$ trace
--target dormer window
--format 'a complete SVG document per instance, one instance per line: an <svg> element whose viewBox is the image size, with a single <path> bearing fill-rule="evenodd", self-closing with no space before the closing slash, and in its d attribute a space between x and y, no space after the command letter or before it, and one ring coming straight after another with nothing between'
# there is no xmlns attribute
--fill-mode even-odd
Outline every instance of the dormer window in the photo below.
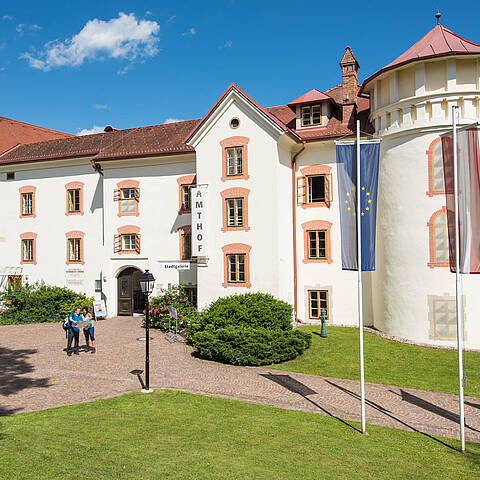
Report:
<svg viewBox="0 0 480 480"><path fill-rule="evenodd" d="M308 126L321 125L322 121L321 109L321 105L315 105L313 106L305 106L301 108L302 127Z"/></svg>

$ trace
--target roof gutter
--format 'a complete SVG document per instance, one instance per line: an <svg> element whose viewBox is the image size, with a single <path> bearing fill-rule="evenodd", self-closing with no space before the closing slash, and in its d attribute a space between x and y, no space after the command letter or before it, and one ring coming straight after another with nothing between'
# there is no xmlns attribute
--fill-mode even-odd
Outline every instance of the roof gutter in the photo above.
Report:
<svg viewBox="0 0 480 480"><path fill-rule="evenodd" d="M305 139L302 143L302 147L292 158L292 208L293 230L293 263L294 277L293 281L294 295L294 313L295 321L302 323L297 314L298 310L297 277L297 249L296 226L296 205L296 161L298 156L306 149L306 143Z"/></svg>

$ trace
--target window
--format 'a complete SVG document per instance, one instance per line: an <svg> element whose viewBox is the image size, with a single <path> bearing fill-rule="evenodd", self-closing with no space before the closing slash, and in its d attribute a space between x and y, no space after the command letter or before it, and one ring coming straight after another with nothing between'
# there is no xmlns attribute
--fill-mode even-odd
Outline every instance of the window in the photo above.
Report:
<svg viewBox="0 0 480 480"><path fill-rule="evenodd" d="M192 240L191 233L187 234L183 234L183 247L182 258L183 260L187 260L191 259L191 254L192 250L191 246L192 244Z"/></svg>
<svg viewBox="0 0 480 480"><path fill-rule="evenodd" d="M26 186L19 188L20 196L20 218L29 217L36 218L35 211L35 197L36 187L32 186Z"/></svg>
<svg viewBox="0 0 480 480"><path fill-rule="evenodd" d="M302 126L306 126L321 125L321 105L316 105L314 106L305 106L301 108Z"/></svg>
<svg viewBox="0 0 480 480"><path fill-rule="evenodd" d="M32 239L24 239L26 240L22 240L23 260L25 262L33 262L34 258L34 240Z"/></svg>
<svg viewBox="0 0 480 480"><path fill-rule="evenodd" d="M9 275L8 278L8 290L13 290L22 286L22 276L20 275Z"/></svg>
<svg viewBox="0 0 480 480"><path fill-rule="evenodd" d="M249 265L250 259L250 253L251 247L244 244L237 243L227 245L221 248L224 254L224 281L222 285L224 287L244 287L249 288L251 287L250 278L250 269Z"/></svg>
<svg viewBox="0 0 480 480"><path fill-rule="evenodd" d="M240 122L238 118L232 118L230 121L230 127L233 129L237 129L239 126Z"/></svg>
<svg viewBox="0 0 480 480"><path fill-rule="evenodd" d="M84 182L71 182L65 185L66 191L66 215L83 215L83 192Z"/></svg>
<svg viewBox="0 0 480 480"><path fill-rule="evenodd" d="M31 216L33 213L33 193L24 193L20 196L22 196L22 216Z"/></svg>
<svg viewBox="0 0 480 480"><path fill-rule="evenodd" d="M122 240L122 250L125 251L131 251L135 250L136 239L136 235L134 234L124 234L121 236Z"/></svg>
<svg viewBox="0 0 480 480"><path fill-rule="evenodd" d="M68 240L69 244L69 261L72 262L80 262L81 260L81 239L77 238L73 238Z"/></svg>
<svg viewBox="0 0 480 480"><path fill-rule="evenodd" d="M25 232L20 235L21 247L21 253L20 264L36 264L36 242L37 234L33 232Z"/></svg>
<svg viewBox="0 0 480 480"><path fill-rule="evenodd" d="M136 189L132 188L121 188L120 191L120 211L122 214L129 213L135 213L137 200L136 197Z"/></svg>
<svg viewBox="0 0 480 480"><path fill-rule="evenodd" d="M321 230L319 231L308 231L308 255L309 259L326 259L326 244L327 230Z"/></svg>
<svg viewBox="0 0 480 480"><path fill-rule="evenodd" d="M320 319L322 313L326 315L326 320L329 320L328 291L326 290L311 290L308 292L309 310L309 319Z"/></svg>
<svg viewBox="0 0 480 480"><path fill-rule="evenodd" d="M250 229L248 222L248 196L251 190L240 187L235 187L219 192L223 200L223 224L222 231L235 230L240 230L249 231Z"/></svg>
<svg viewBox="0 0 480 480"><path fill-rule="evenodd" d="M243 147L230 147L226 149L226 157L227 163L226 170L228 176L242 175L243 171Z"/></svg>
<svg viewBox="0 0 480 480"><path fill-rule="evenodd" d="M140 198L139 182L135 180L125 180L117 183L117 189L114 193L114 201L118 201L118 216L139 216L139 196Z"/></svg>
<svg viewBox="0 0 480 480"><path fill-rule="evenodd" d="M196 308L197 306L197 287L183 287L185 288L185 292L187 296L189 302L192 307Z"/></svg>
<svg viewBox="0 0 480 480"><path fill-rule="evenodd" d="M445 193L445 189L443 165L442 145L440 137L437 137L430 145L428 150L426 151L428 160L428 188L427 195L430 196L437 195Z"/></svg>
<svg viewBox="0 0 480 480"><path fill-rule="evenodd" d="M227 226L243 226L243 198L236 198L234 199L226 199L227 217Z"/></svg>
<svg viewBox="0 0 480 480"><path fill-rule="evenodd" d="M442 209L434 213L427 224L429 231L429 240L430 260L427 265L431 268L449 266L449 254L448 231L446 219L446 209L444 206Z"/></svg>
<svg viewBox="0 0 480 480"><path fill-rule="evenodd" d="M332 224L331 222L319 220L314 220L303 223L302 227L304 231L304 256L303 263L332 263L333 261L331 257L331 236L330 232Z"/></svg>
<svg viewBox="0 0 480 480"><path fill-rule="evenodd" d="M71 231L66 233L67 249L67 253L66 264L84 264L84 250L83 245L84 233L80 231Z"/></svg>
<svg viewBox="0 0 480 480"><path fill-rule="evenodd" d="M178 214L191 213L191 188L195 185L196 177L195 175L188 175L180 177L176 180L179 186L179 207Z"/></svg>
<svg viewBox="0 0 480 480"><path fill-rule="evenodd" d="M297 204L305 208L324 206L330 207L332 200L332 180L331 167L327 165L312 165L300 169L301 175L297 179Z"/></svg>
<svg viewBox="0 0 480 480"><path fill-rule="evenodd" d="M456 338L456 304L455 299L433 299L433 306L434 330L434 336L437 337Z"/></svg>
<svg viewBox="0 0 480 480"><path fill-rule="evenodd" d="M127 225L117 229L118 234L114 236L114 253L123 254L140 254L140 228L132 225Z"/></svg>
<svg viewBox="0 0 480 480"><path fill-rule="evenodd" d="M80 210L80 190L78 189L70 189L68 191L69 213L73 213L81 211Z"/></svg>
<svg viewBox="0 0 480 480"><path fill-rule="evenodd" d="M246 180L249 178L248 171L248 154L247 147L250 140L249 138L240 136L235 136L223 140L219 143L222 149L222 175L221 180L223 181L243 179Z"/></svg>
<svg viewBox="0 0 480 480"><path fill-rule="evenodd" d="M245 283L245 254L227 254L228 268L228 281L231 283Z"/></svg>
<svg viewBox="0 0 480 480"><path fill-rule="evenodd" d="M15 172L7 172L6 175L6 180L8 181L15 180Z"/></svg>

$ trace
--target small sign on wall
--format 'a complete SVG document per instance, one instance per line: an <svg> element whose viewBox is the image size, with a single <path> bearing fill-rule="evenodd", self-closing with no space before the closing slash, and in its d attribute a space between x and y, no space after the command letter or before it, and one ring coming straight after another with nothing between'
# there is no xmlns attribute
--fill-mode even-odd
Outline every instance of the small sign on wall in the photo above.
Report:
<svg viewBox="0 0 480 480"><path fill-rule="evenodd" d="M189 270L190 268L190 262L166 261L159 261L159 264L160 268L167 270Z"/></svg>
<svg viewBox="0 0 480 480"><path fill-rule="evenodd" d="M83 269L70 269L65 271L65 275L66 281L69 284L83 284L85 279L85 273Z"/></svg>
<svg viewBox="0 0 480 480"><path fill-rule="evenodd" d="M191 189L192 195L192 256L197 257L203 257L207 256L207 229L206 225L207 215L207 207L206 203L207 199L207 185L199 185Z"/></svg>

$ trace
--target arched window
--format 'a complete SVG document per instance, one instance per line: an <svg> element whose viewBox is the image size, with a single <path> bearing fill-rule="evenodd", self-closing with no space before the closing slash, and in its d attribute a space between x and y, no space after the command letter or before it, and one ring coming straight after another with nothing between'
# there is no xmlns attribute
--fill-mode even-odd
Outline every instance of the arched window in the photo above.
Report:
<svg viewBox="0 0 480 480"><path fill-rule="evenodd" d="M440 137L437 137L430 145L428 150L426 151L428 159L428 188L427 195L431 196L445 193L445 189L443 167L442 146Z"/></svg>
<svg viewBox="0 0 480 480"><path fill-rule="evenodd" d="M442 207L442 209L434 213L427 224L429 231L429 240L430 260L428 263L429 268L448 266L449 264L449 255L448 232L446 218L446 207Z"/></svg>

